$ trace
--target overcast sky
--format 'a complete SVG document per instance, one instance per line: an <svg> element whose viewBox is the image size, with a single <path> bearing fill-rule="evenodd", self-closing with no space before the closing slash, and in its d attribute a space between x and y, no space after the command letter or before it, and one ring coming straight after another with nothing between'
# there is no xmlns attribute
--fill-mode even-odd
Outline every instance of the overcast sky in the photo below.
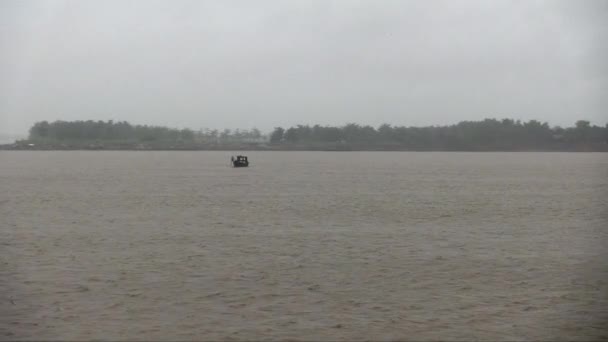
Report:
<svg viewBox="0 0 608 342"><path fill-rule="evenodd" d="M446 124L489 117L548 120L552 125L572 125L575 120L585 118L602 125L608 122L608 1L452 0L367 0L167 1L84 1L22 1L0 0L0 133L25 134L32 123L42 120L125 120L135 123L195 128L259 128L266 131L277 125L344 123L414 125Z"/></svg>

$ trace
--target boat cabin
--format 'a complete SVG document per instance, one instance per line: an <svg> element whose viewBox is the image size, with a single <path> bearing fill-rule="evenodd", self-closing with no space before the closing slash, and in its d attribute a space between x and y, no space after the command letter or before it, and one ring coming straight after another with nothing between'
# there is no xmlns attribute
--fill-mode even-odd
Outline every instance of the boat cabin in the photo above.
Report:
<svg viewBox="0 0 608 342"><path fill-rule="evenodd" d="M249 164L247 156L237 155L236 157L232 156L231 159L231 160L233 167L248 167Z"/></svg>

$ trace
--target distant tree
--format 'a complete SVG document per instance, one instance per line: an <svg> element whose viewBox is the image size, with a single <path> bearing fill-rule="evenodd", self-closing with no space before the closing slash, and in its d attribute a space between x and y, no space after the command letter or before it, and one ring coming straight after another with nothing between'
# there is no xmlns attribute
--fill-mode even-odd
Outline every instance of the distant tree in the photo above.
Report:
<svg viewBox="0 0 608 342"><path fill-rule="evenodd" d="M389 142L393 140L393 128L388 124L382 124L382 125L378 127L377 131L378 133L378 137L379 141L385 142Z"/></svg>
<svg viewBox="0 0 608 342"><path fill-rule="evenodd" d="M270 139L270 143L275 144L280 143L282 140L283 142L284 134L285 130L281 127L276 127L272 133L271 134Z"/></svg>
<svg viewBox="0 0 608 342"><path fill-rule="evenodd" d="M313 139L313 131L311 127L307 125L297 125L296 130L296 136L298 141L303 142L311 142Z"/></svg>
<svg viewBox="0 0 608 342"><path fill-rule="evenodd" d="M184 142L193 142L194 140L194 133L192 130L188 129L182 129L180 132L180 140L182 140Z"/></svg>
<svg viewBox="0 0 608 342"><path fill-rule="evenodd" d="M49 123L47 121L44 121L36 123L30 128L29 134L30 138L31 139L45 138L49 137L50 127Z"/></svg>
<svg viewBox="0 0 608 342"><path fill-rule="evenodd" d="M253 128L250 133L251 133L251 138L255 140L257 140L261 138L262 136L262 134L260 130L256 128Z"/></svg>
<svg viewBox="0 0 608 342"><path fill-rule="evenodd" d="M293 127L287 129L284 134L284 140L290 143L294 143L298 141L298 138L297 129Z"/></svg>
<svg viewBox="0 0 608 342"><path fill-rule="evenodd" d="M358 124L352 123L348 123L350 124L345 125L342 130L344 139L349 143L354 143L359 141L361 137L361 128Z"/></svg>
<svg viewBox="0 0 608 342"><path fill-rule="evenodd" d="M578 120L575 124L575 133L576 141L581 143L586 142L589 140L590 122L585 120Z"/></svg>
<svg viewBox="0 0 608 342"><path fill-rule="evenodd" d="M219 142L219 131L216 129L210 131L209 136L212 142L215 144Z"/></svg>
<svg viewBox="0 0 608 342"><path fill-rule="evenodd" d="M231 130L229 129L225 129L220 133L219 137L219 141L222 143L226 143L230 142L231 139L232 141Z"/></svg>

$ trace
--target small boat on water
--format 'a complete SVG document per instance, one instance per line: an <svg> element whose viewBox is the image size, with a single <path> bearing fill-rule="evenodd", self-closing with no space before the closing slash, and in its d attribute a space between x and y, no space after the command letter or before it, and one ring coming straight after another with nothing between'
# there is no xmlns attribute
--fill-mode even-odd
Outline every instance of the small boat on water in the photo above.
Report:
<svg viewBox="0 0 608 342"><path fill-rule="evenodd" d="M235 167L247 167L249 166L248 157L246 156L240 155L235 156L237 157L232 156L231 158L232 166Z"/></svg>

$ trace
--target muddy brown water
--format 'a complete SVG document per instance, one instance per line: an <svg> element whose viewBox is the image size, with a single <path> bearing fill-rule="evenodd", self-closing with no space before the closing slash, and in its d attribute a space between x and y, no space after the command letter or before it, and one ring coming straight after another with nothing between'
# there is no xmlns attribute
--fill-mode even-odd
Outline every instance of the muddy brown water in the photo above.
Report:
<svg viewBox="0 0 608 342"><path fill-rule="evenodd" d="M230 152L0 152L0 339L107 340L468 340L584 340L608 338L608 153L545 153L249 152L251 168L229 169Z"/></svg>

